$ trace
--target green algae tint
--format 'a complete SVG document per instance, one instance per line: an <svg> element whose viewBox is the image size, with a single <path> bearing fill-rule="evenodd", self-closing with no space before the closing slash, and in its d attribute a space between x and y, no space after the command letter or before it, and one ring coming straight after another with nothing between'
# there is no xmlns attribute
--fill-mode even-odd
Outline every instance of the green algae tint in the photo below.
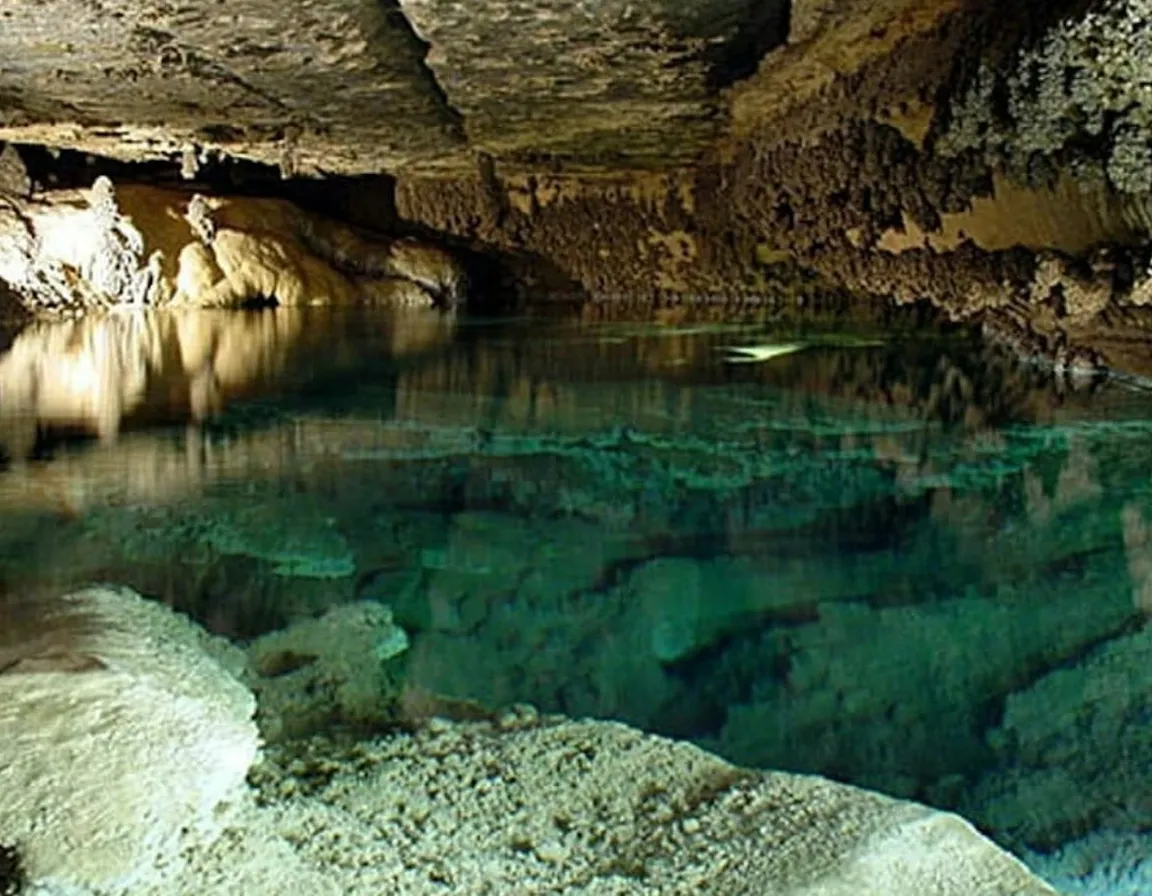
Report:
<svg viewBox="0 0 1152 896"><path fill-rule="evenodd" d="M449 712L493 713L518 702L569 715L614 718L700 744L740 764L812 772L958 811L1071 893L1152 893L1152 702L1152 393L1120 381L1069 382L1015 363L963 333L772 331L759 326L586 326L284 309L258 313L130 316L30 327L0 355L0 578L8 589L66 588L97 580L126 584L188 612L217 632L244 640L357 599L386 605L396 623L374 654L398 683L394 711L377 722L399 724L415 702Z"/></svg>

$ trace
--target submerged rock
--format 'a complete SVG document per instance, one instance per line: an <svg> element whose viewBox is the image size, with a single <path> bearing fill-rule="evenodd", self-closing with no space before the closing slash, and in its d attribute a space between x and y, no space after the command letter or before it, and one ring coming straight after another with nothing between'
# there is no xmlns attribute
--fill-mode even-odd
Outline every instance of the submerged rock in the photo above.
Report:
<svg viewBox="0 0 1152 896"><path fill-rule="evenodd" d="M244 779L259 749L252 696L222 662L236 668L237 654L166 608L126 590L101 587L55 599L3 602L4 627L0 631L0 842L16 849L28 879L70 892L134 893L162 876L190 838L202 843L219 834L227 806L245 797Z"/></svg>
<svg viewBox="0 0 1152 896"><path fill-rule="evenodd" d="M1067 896L1141 896L1152 891L1152 837L1146 832L1101 830L1081 839L1069 842L1051 854L1027 853L1026 858L1029 865L1058 886L1061 893Z"/></svg>
<svg viewBox="0 0 1152 896"><path fill-rule="evenodd" d="M978 785L965 809L1010 841L1046 850L1099 829L1144 832L1152 825L1152 808L1147 797L1147 775L1152 762L1152 629L1146 626L1138 632L1105 643L1078 662L1056 670L1008 697L1001 725L989 734L989 743L997 758L994 768Z"/></svg>
<svg viewBox="0 0 1152 896"><path fill-rule="evenodd" d="M273 574L313 578L342 578L353 574L355 565L347 544L332 518L303 513L289 501L273 502L266 500L252 505L222 503L199 518L199 539L214 552L249 556L271 563Z"/></svg>
<svg viewBox="0 0 1152 896"><path fill-rule="evenodd" d="M86 527L91 538L102 542L114 537L126 562L163 562L175 557L206 562L221 556L245 557L267 565L271 575L309 579L343 579L355 572L354 557L333 519L321 513L322 508L264 493L257 501L250 495L227 496L186 506L114 508L92 516Z"/></svg>
<svg viewBox="0 0 1152 896"><path fill-rule="evenodd" d="M840 775L886 792L907 795L933 793L933 801L953 805L946 791L957 784L953 775L975 775L993 760L984 736L988 707L1044 669L1056 667L1092 643L1121 629L1131 614L1126 592L1105 580L1095 586L1077 581L1049 585L1045 592L1006 588L994 599L972 595L929 605L873 609L859 602L821 605L818 621L793 629L768 631L744 662L755 662L757 656L781 657L752 683L752 702L730 705L720 737L709 744L740 763ZM1047 718L1058 727L1070 716L1055 711Z"/></svg>
<svg viewBox="0 0 1152 896"><path fill-rule="evenodd" d="M257 754L252 697L231 674L243 661L237 650L210 637L170 611L122 589L94 588L51 602L13 605L0 654L0 841L14 853L20 873L39 891L98 894L352 894L457 892L726 893L982 896L1051 896L1054 892L958 817L813 777L742 770L694 746L650 736L616 723L567 721L523 711L510 722L455 724L437 718L416 732L371 741L293 740L274 748L252 777L261 799L246 799L245 776ZM356 666L382 662L403 646L382 606L354 604L260 641L252 653L272 677L286 657L316 651L316 665L353 675Z"/></svg>
<svg viewBox="0 0 1152 896"><path fill-rule="evenodd" d="M335 607L319 618L304 620L255 640L249 648L253 686L259 701L259 717L262 733L270 740L316 733L327 724L342 722L358 725L379 725L394 720L399 694L399 679L388 663L408 650L408 638L403 629L393 624L391 610L377 603L364 601Z"/></svg>

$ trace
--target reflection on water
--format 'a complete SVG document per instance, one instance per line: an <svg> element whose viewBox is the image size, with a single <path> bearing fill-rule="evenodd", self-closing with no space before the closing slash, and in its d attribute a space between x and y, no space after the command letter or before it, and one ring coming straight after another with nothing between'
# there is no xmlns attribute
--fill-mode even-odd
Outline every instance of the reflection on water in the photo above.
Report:
<svg viewBox="0 0 1152 896"><path fill-rule="evenodd" d="M381 357L396 359L426 351L444 342L451 335L454 317L430 311L389 312L295 307L256 312L181 310L159 313L136 312L33 325L22 332L0 357L0 443L11 457L22 458L32 451L38 431L55 430L89 433L105 439L116 435L123 425L170 420L203 420L222 409L229 399L275 389L286 377L331 376Z"/></svg>
<svg viewBox="0 0 1152 896"><path fill-rule="evenodd" d="M521 701L570 714L611 716L701 743L743 763L812 771L964 811L1010 847L1046 854L1113 831L1127 843L1152 824L1152 654L1146 620L1152 612L1152 399L1114 382L1068 385L981 348L965 335L769 334L736 327L683 330L454 321L447 318L287 309L272 312L128 317L30 328L0 358L0 437L10 464L0 476L0 579L10 590L64 587L99 578L122 582L187 610L221 633L243 638L357 598L387 603L408 635L405 673L411 691L492 709ZM757 346L764 363L731 363L733 346ZM104 437L82 443L57 438L71 432Z"/></svg>

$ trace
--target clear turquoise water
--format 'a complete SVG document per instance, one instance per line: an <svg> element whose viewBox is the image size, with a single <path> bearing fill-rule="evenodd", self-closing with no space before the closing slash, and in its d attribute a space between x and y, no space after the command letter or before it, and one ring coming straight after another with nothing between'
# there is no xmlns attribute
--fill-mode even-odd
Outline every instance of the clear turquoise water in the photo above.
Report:
<svg viewBox="0 0 1152 896"><path fill-rule="evenodd" d="M190 613L215 631L242 640L355 598L387 603L411 640L400 669L408 690L478 713L526 701L543 710L622 719L649 730L695 741L743 764L813 772L959 811L1073 892L1148 893L1152 785L1152 393L1122 381L1068 382L1013 363L964 334L777 332L754 327L669 327L462 320L287 310L132 318L38 326L18 334L0 357L0 583L11 589L61 588L97 579L127 584ZM792 346L762 362L732 347Z"/></svg>

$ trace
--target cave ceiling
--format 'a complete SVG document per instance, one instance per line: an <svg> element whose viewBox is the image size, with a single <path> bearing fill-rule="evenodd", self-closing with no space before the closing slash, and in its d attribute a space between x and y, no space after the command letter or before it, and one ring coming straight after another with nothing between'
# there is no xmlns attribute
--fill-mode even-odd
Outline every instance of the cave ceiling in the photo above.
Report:
<svg viewBox="0 0 1152 896"><path fill-rule="evenodd" d="M752 72L764 53L787 40L788 5L780 0L649 0L507 0L481 3L452 0L240 0L142 3L137 0L11 0L0 7L0 140L70 148L123 159L182 159L187 169L216 154L277 165L290 174L344 174L472 166L477 155L530 162L544 158L611 167L683 163L700 154L727 121L726 86Z"/></svg>

